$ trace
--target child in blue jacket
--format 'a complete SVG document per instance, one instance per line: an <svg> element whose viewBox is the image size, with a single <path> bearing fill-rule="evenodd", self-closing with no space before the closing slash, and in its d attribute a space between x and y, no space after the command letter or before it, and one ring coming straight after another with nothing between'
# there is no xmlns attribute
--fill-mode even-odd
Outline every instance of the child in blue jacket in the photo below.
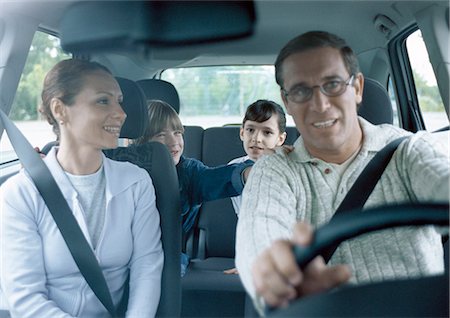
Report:
<svg viewBox="0 0 450 318"><path fill-rule="evenodd" d="M126 152L121 151L120 160L126 160L139 165L139 162L133 162L135 157L134 150L139 152L139 146L151 141L159 142L166 145L176 166L179 183L182 220L182 230L184 238L188 237L194 226L202 203L223 198L237 196L242 193L245 181L254 162L250 160L238 164L226 165L214 167L208 167L199 160L192 158L183 157L184 143L183 135L184 128L178 115L170 105L162 101L152 100L148 105L149 123L145 133L141 138L134 140L132 145L128 147ZM187 254L183 254L181 258L182 266L181 270L183 276L189 263L189 258ZM106 156L115 155L107 151Z"/></svg>

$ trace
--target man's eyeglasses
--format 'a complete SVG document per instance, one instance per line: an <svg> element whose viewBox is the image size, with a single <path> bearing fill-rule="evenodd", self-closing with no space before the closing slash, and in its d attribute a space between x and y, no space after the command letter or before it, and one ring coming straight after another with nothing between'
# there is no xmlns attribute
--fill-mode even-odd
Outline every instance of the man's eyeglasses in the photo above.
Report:
<svg viewBox="0 0 450 318"><path fill-rule="evenodd" d="M340 95L344 93L348 85L353 85L354 79L354 75L351 75L348 80L331 80L326 82L321 85L316 85L311 87L305 86L297 86L288 92L283 87L282 91L285 97L289 99L291 102L298 103L302 103L308 101L312 96L315 88L319 88L322 93L327 96L331 97L335 97Z"/></svg>

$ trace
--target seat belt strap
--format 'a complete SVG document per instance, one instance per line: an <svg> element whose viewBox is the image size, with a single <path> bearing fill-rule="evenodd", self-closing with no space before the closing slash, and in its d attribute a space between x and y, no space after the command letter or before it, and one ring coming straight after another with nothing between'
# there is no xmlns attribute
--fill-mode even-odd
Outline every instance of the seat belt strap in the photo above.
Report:
<svg viewBox="0 0 450 318"><path fill-rule="evenodd" d="M63 237L70 252L81 273L94 293L112 316L116 317L116 311L104 276L97 260L91 248L83 234L72 212L55 180L46 165L28 141L0 108L0 118L7 133L13 147L24 168L30 176L48 208Z"/></svg>
<svg viewBox="0 0 450 318"><path fill-rule="evenodd" d="M398 146L406 137L401 137L392 141L379 151L370 161L363 170L354 183L332 217L330 223L338 215L342 214L347 211L358 209L362 209L364 205L377 183L391 159ZM327 263L337 248L337 246L333 246L322 253L322 255L326 263Z"/></svg>

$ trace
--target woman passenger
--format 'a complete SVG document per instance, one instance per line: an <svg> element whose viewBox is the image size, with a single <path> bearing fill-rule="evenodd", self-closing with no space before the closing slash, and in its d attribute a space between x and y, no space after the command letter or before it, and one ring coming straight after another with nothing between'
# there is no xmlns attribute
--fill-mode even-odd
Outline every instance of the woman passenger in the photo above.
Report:
<svg viewBox="0 0 450 318"><path fill-rule="evenodd" d="M44 160L66 199L85 237L99 262L115 305L121 301L129 277L129 294L127 316L146 317L155 316L159 301L163 254L160 238L159 214L155 204L155 192L150 177L146 171L130 163L112 161L103 155L101 150L117 147L120 130L126 116L121 107L122 93L118 84L108 69L97 63L73 59L60 62L49 71L44 82L41 111L53 127L59 141L59 147L54 147ZM12 317L108 317L108 313L87 284L74 261L50 213L27 172L23 170L4 183L0 189L1 216L1 283Z"/></svg>

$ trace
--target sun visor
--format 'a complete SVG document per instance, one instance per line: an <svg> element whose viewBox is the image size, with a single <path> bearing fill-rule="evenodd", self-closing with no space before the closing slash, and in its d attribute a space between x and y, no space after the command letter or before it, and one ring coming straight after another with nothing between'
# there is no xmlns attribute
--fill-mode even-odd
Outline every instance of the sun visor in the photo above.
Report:
<svg viewBox="0 0 450 318"><path fill-rule="evenodd" d="M255 22L255 10L253 1L107 1L81 1L70 6L62 18L60 25L61 44L63 49L69 52L78 53L102 50L120 50L149 45L156 46L166 46L207 42L244 37L252 34Z"/></svg>

